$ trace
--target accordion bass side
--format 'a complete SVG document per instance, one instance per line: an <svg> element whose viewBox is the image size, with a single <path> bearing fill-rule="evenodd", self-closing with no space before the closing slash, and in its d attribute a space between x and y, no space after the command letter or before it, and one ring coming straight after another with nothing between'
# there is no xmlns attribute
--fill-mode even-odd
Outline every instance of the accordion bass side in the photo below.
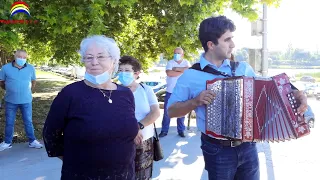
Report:
<svg viewBox="0 0 320 180"><path fill-rule="evenodd" d="M294 97L288 77L283 73L269 78L253 77L243 77L219 78L207 81L206 85L208 90L212 90L216 95L212 103L206 106L206 134L241 140L245 142L267 141L276 142L299 138L310 133L310 129L303 116L297 114L298 103Z"/></svg>

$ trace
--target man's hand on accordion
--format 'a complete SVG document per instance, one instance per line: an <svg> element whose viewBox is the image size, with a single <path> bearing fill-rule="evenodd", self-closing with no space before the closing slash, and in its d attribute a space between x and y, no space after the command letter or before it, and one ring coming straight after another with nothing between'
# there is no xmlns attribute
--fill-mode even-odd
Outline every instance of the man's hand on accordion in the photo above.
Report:
<svg viewBox="0 0 320 180"><path fill-rule="evenodd" d="M195 98L197 105L198 106L211 104L216 95L215 93L210 90L205 90L203 91Z"/></svg>
<svg viewBox="0 0 320 180"><path fill-rule="evenodd" d="M300 116L304 116L303 115L307 110L308 107L307 102L307 98L305 94L304 95L303 91L293 90L293 94L298 103L300 103L300 105L297 110L297 112Z"/></svg>
<svg viewBox="0 0 320 180"><path fill-rule="evenodd" d="M185 115L199 106L203 105L207 105L211 103L215 97L215 93L214 93L210 90L204 90L196 97L192 99L182 102L176 102L172 104L172 105L168 107L168 114L170 118L186 116Z"/></svg>

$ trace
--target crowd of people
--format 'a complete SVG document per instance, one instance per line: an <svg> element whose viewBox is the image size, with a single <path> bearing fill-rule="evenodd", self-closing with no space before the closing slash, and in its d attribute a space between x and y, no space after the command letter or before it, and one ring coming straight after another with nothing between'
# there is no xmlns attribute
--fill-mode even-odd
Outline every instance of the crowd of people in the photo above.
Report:
<svg viewBox="0 0 320 180"><path fill-rule="evenodd" d="M159 103L152 89L148 86L139 82L139 75L142 69L140 60L130 56L122 56L119 48L114 39L101 35L95 35L84 38L80 45L80 56L86 70L84 80L72 83L63 88L57 95L53 101L43 127L43 138L48 157L56 157L62 159L61 179L66 180L108 179L113 180L144 180L151 179L154 159L154 124L160 115ZM177 132L180 137L185 137L184 116L194 109L196 113L197 127L201 132L201 145L206 169L210 180L222 179L231 180L256 180L260 179L259 170L259 161L255 142L241 142L234 144L234 140L206 134L205 127L205 106L211 103L216 96L213 92L205 89L205 82L219 76L192 69L190 63L184 59L184 51L180 46L173 50L173 59L168 62L166 67L167 85L161 131L159 137L163 138L168 135L170 118L177 117ZM17 109L21 111L27 137L31 148L42 148L43 146L35 137L32 122L32 91L36 84L35 68L26 62L27 58L27 52L23 50L17 50L13 61L3 66L0 75L0 85L5 91L5 139L0 145L0 151L11 148ZM199 39L204 50L199 62L201 69L209 67L231 75L230 59L234 59L231 54L234 47L233 34L236 28L233 22L224 16L209 17L201 22L199 30ZM245 62L240 62L234 73L238 76L256 76L251 66ZM298 112L303 115L307 107L306 98L301 91L295 91L294 95L301 103ZM117 76L120 83L118 84L111 80Z"/></svg>

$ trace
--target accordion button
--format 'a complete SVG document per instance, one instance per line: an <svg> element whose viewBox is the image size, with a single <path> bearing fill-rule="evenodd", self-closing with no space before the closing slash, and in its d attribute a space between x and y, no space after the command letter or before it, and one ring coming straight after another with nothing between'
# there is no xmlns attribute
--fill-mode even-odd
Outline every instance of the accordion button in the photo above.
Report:
<svg viewBox="0 0 320 180"><path fill-rule="evenodd" d="M295 115L298 115L296 112Z"/></svg>

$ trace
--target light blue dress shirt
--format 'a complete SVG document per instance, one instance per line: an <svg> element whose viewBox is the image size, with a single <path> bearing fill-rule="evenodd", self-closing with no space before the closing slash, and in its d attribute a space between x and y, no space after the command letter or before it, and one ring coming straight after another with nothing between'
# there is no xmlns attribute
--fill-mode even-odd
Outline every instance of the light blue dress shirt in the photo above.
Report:
<svg viewBox="0 0 320 180"><path fill-rule="evenodd" d="M205 72L192 69L184 70L184 73L180 76L178 80L171 96L168 102L168 107L177 102L183 102L194 98L198 96L202 91L206 90L206 80L212 80L216 78L224 78L224 76L210 74ZM201 69L208 65L217 70L229 74L231 77L231 71L230 60L224 60L222 64L219 68L205 59L205 58L202 54L199 61ZM252 67L246 62L242 61L243 62L239 62L239 65L236 70L235 73L236 76L245 76L252 77L256 76L254 71ZM206 117L205 112L205 105L201 106L198 106L195 110L196 113L197 127L201 132L205 133L205 121Z"/></svg>

